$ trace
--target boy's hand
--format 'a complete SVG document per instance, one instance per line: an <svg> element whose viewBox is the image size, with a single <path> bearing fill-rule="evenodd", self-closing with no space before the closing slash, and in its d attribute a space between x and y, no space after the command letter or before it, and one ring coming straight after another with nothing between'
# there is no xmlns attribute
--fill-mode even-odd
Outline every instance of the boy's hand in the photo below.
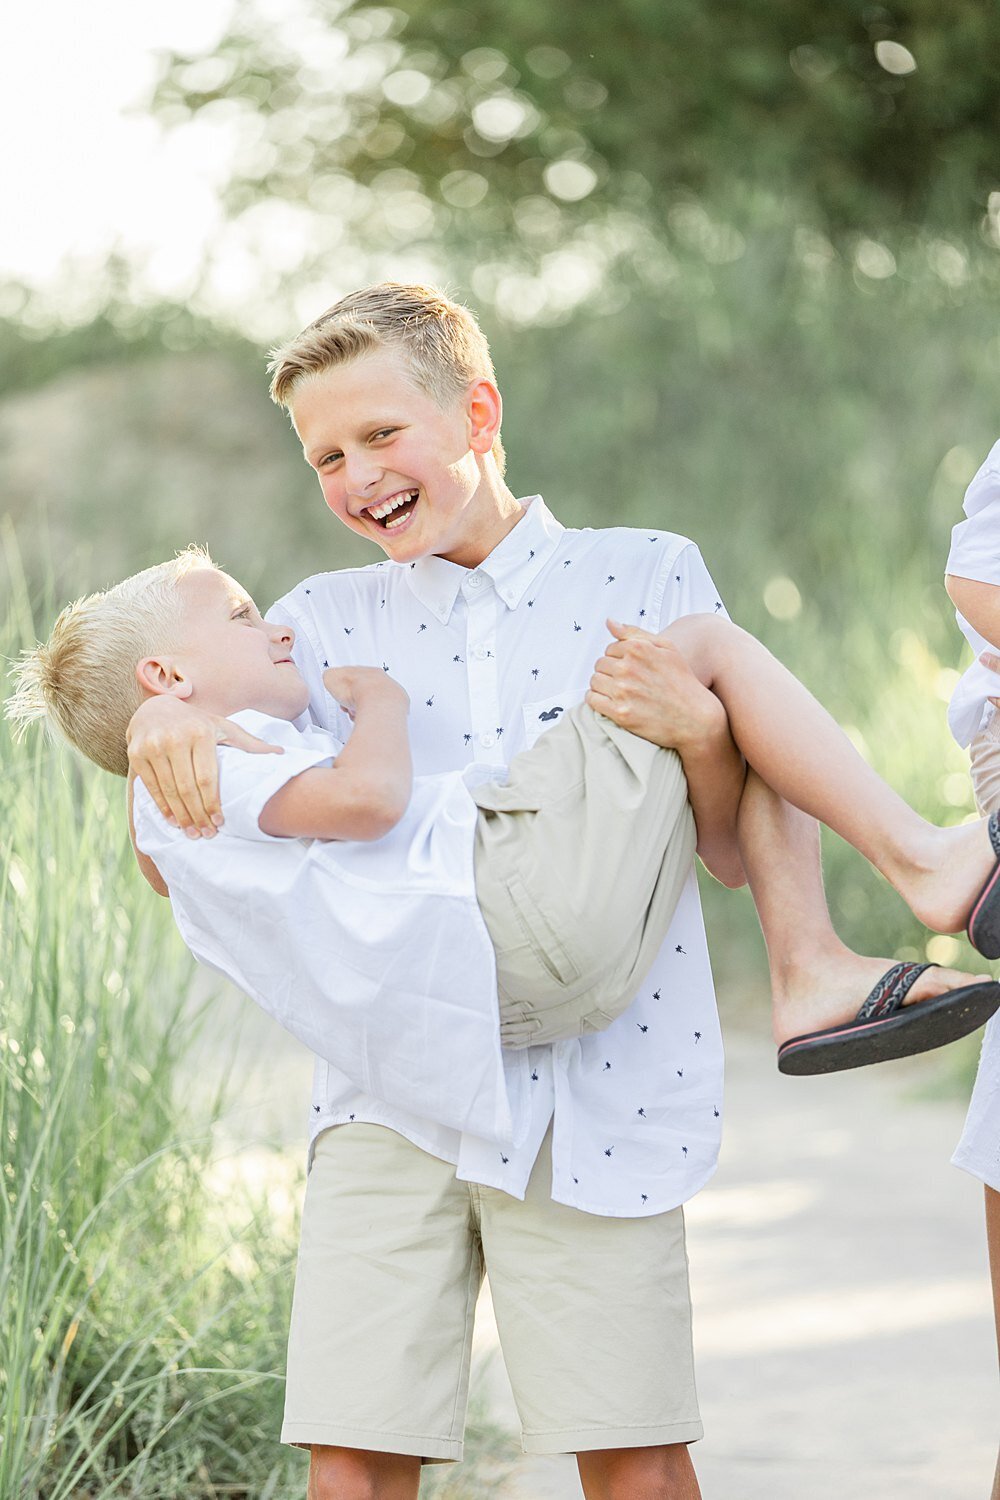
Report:
<svg viewBox="0 0 1000 1500"><path fill-rule="evenodd" d="M977 660L995 674L1000 675L1000 657L988 651L983 651ZM1000 708L1000 699L993 697L988 700L996 707Z"/></svg>
<svg viewBox="0 0 1000 1500"><path fill-rule="evenodd" d="M406 711L409 706L409 698L403 687L381 669L368 667L350 666L326 669L323 674L323 681L327 691L353 719L359 704L379 703L388 704L396 703Z"/></svg>
<svg viewBox="0 0 1000 1500"><path fill-rule="evenodd" d="M142 780L165 819L192 837L212 837L224 821L219 800L219 782L216 746L222 742L251 753L282 753L281 748L260 740L228 720L162 695L145 701L132 717L127 733L130 769Z"/></svg>
<svg viewBox="0 0 1000 1500"><path fill-rule="evenodd" d="M615 639L596 665L585 701L596 711L643 738L681 753L701 748L706 742L728 732L728 720L720 700L701 683L675 645L636 626L625 626L608 619L608 627Z"/></svg>

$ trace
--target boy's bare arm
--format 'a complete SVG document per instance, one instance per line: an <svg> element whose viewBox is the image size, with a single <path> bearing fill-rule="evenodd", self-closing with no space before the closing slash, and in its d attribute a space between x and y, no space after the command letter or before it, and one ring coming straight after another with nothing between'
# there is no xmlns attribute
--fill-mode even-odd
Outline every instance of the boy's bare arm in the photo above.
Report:
<svg viewBox="0 0 1000 1500"><path fill-rule="evenodd" d="M616 638L596 666L586 701L591 707L637 735L678 752L683 763L698 834L697 853L711 873L725 885L735 888L747 883L738 846L737 815L745 781L746 765L732 738L725 709L718 698L698 680L678 650L667 641L635 628L608 624Z"/></svg>
<svg viewBox="0 0 1000 1500"><path fill-rule="evenodd" d="M945 582L949 596L959 612L978 633L1000 650L1000 586L955 575L947 575Z"/></svg>
<svg viewBox="0 0 1000 1500"><path fill-rule="evenodd" d="M130 770L127 781L127 813L129 833L132 849L141 873L148 883L158 895L169 897L169 890L158 868L150 857L139 850L136 841L134 818L134 787L135 773Z"/></svg>
<svg viewBox="0 0 1000 1500"><path fill-rule="evenodd" d="M313 768L293 778L267 802L258 823L263 832L276 836L369 841L380 838L396 826L406 810L412 790L412 765L406 725L409 701L403 688L377 668L338 668L324 672L326 689L348 710L355 722L349 741L332 768Z"/></svg>

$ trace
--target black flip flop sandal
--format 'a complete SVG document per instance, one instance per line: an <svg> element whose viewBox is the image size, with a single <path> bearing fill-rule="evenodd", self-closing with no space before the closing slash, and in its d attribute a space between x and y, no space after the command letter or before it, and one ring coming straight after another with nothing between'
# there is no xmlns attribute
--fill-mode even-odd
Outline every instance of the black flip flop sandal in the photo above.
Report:
<svg viewBox="0 0 1000 1500"><path fill-rule="evenodd" d="M989 980L951 990L904 1008L903 1002L916 980L933 964L898 963L889 969L876 984L853 1022L790 1039L778 1049L778 1069L788 1075L810 1075L845 1070L920 1053L947 1044L981 1027L1000 1007L1000 985Z"/></svg>
<svg viewBox="0 0 1000 1500"><path fill-rule="evenodd" d="M985 958L992 959L1000 958L1000 828L996 814L990 816L988 823L988 832L996 859L994 870L977 897L968 921L966 931L970 942Z"/></svg>

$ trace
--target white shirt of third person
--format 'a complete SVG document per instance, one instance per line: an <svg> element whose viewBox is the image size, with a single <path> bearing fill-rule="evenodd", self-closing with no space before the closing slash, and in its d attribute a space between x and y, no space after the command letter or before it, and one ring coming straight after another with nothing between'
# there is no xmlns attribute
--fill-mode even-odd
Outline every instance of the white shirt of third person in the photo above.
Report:
<svg viewBox="0 0 1000 1500"><path fill-rule="evenodd" d="M321 683L324 667L352 664L380 666L403 685L411 699L409 730L417 775L457 770L474 763L501 780L508 762L585 695L594 664L608 643L607 616L658 631L683 614L725 612L698 549L684 537L656 530L566 530L534 496L521 520L475 571L433 556L408 565L389 562L312 576L269 610L268 620L290 623L296 631L294 657L311 689L310 716L343 740L350 726ZM501 1146L389 1106L359 1090L332 1065L317 1060L311 1109L312 1139L328 1127L356 1120L387 1125L436 1157L455 1163L458 1177L522 1196L542 1140L552 1120L553 1199L594 1214L627 1217L663 1212L693 1196L715 1170L721 1129L723 1054L714 990L695 874L692 868L663 948L637 996L607 1031L504 1055L507 1089L514 1121L528 1120L515 1146Z"/></svg>
<svg viewBox="0 0 1000 1500"><path fill-rule="evenodd" d="M996 443L966 489L963 506L966 519L953 527L951 547L945 571L949 574L1000 587L1000 443ZM974 659L955 687L948 710L949 727L960 745L966 748L993 714L992 699L1000 697L1000 676L978 660L984 651L996 655L998 643L987 642L957 610L956 620L973 651Z"/></svg>

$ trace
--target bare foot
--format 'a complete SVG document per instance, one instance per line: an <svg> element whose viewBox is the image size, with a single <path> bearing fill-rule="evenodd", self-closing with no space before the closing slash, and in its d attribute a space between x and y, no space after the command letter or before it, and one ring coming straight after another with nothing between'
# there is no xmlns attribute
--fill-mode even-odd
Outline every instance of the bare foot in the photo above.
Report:
<svg viewBox="0 0 1000 1500"><path fill-rule="evenodd" d="M918 919L934 931L952 933L964 930L976 899L993 871L996 862L985 820L948 829L929 829L925 846L918 857L918 865L900 873L899 880L889 877Z"/></svg>
<svg viewBox="0 0 1000 1500"><path fill-rule="evenodd" d="M844 947L834 954L825 954L810 968L787 977L780 985L773 981L772 1031L779 1046L791 1038L853 1021L868 995L882 976L898 960L861 956ZM972 974L946 968L932 967L918 978L903 1004L915 1004L950 990L991 980L991 974Z"/></svg>

